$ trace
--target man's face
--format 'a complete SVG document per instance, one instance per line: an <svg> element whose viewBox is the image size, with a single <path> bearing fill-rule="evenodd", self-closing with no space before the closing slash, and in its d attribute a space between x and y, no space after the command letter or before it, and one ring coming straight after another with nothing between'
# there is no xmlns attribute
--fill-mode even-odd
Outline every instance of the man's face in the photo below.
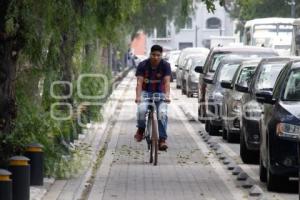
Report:
<svg viewBox="0 0 300 200"><path fill-rule="evenodd" d="M154 51L152 52L151 52L150 56L151 64L154 65L158 65L161 60L162 53L158 51Z"/></svg>

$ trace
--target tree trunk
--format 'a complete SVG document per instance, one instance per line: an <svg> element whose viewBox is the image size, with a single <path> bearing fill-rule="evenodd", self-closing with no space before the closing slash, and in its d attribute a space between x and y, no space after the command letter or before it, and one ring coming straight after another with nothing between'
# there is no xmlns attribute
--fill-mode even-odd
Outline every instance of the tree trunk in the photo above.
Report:
<svg viewBox="0 0 300 200"><path fill-rule="evenodd" d="M16 117L15 89L16 69L16 63L18 52L21 47L18 32L13 36L8 35L5 31L5 22L7 11L10 1L6 0L0 2L0 133L10 133L12 129L12 122Z"/></svg>

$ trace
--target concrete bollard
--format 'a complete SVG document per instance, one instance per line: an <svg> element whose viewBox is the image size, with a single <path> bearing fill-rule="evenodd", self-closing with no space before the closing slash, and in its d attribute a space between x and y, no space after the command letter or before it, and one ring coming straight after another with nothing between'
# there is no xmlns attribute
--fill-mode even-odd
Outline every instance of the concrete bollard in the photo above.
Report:
<svg viewBox="0 0 300 200"><path fill-rule="evenodd" d="M11 158L10 157L9 170L11 171L12 175L12 188L13 200L29 200L30 198L30 169L29 160L27 157L21 156L15 156Z"/></svg>
<svg viewBox="0 0 300 200"><path fill-rule="evenodd" d="M9 171L2 169L0 169L0 199L7 200L12 200L12 180L10 179L11 173Z"/></svg>
<svg viewBox="0 0 300 200"><path fill-rule="evenodd" d="M43 150L43 146L39 144L31 144L27 146L26 153L25 155L31 160L29 161L30 167L30 185L42 186L43 184L44 172L43 167L44 157Z"/></svg>

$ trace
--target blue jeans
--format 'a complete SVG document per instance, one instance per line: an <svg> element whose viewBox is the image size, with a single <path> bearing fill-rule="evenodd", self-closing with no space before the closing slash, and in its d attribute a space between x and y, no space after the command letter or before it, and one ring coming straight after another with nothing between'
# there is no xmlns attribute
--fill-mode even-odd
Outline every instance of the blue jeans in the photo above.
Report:
<svg viewBox="0 0 300 200"><path fill-rule="evenodd" d="M166 103L161 100L156 102L155 101L155 105L157 116L158 121L159 139L167 139L167 126L168 122L167 109L167 103ZM150 102L145 101L145 98L153 97L151 96L154 94L146 92L142 92L141 99L142 99L140 104L138 105L137 116L137 127L139 128L143 128L143 130L146 126L146 114L149 103ZM162 99L164 98L164 94L162 93L155 93L155 97L159 97L157 98Z"/></svg>

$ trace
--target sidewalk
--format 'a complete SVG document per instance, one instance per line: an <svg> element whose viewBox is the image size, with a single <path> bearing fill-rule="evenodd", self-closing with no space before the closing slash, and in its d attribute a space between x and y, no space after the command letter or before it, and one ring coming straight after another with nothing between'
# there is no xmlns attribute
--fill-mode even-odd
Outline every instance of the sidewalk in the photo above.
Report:
<svg viewBox="0 0 300 200"><path fill-rule="evenodd" d="M123 104L119 111L119 115L111 133L111 138L107 150L100 167L97 172L94 184L88 199L91 200L128 199L132 200L147 199L171 200L176 199L180 200L185 199L189 200L196 199L218 199L222 200L245 199L247 196L243 191L238 189L231 181L229 177L224 170L218 163L210 151L206 147L203 142L197 134L198 130L191 126L175 101L169 106L169 127L168 131L169 135L168 141L169 147L168 152L160 152L158 160L158 166L154 166L148 163L149 157L145 141L141 143L136 143L133 138L135 131L136 105L133 103L135 94L135 82L130 83L130 89L122 96Z"/></svg>
<svg viewBox="0 0 300 200"><path fill-rule="evenodd" d="M31 188L31 200L41 200L39 199L47 200L71 200L80 199L82 195L86 188L89 184L90 179L92 175L93 167L97 160L99 151L104 148L108 131L112 125L112 120L114 117L114 113L117 109L121 99L132 80L133 76L130 76L123 79L104 105L102 110L104 121L100 123L91 124L81 140L82 143L89 144L91 152L90 159L88 163L86 163L86 168L83 173L74 178L67 180L56 180L49 190L45 196L43 195L46 191L45 192L45 187L41 188ZM116 77L116 81L120 81L122 76L127 73L124 72ZM44 196L43 199L39 196ZM134 72L130 71L129 74Z"/></svg>

